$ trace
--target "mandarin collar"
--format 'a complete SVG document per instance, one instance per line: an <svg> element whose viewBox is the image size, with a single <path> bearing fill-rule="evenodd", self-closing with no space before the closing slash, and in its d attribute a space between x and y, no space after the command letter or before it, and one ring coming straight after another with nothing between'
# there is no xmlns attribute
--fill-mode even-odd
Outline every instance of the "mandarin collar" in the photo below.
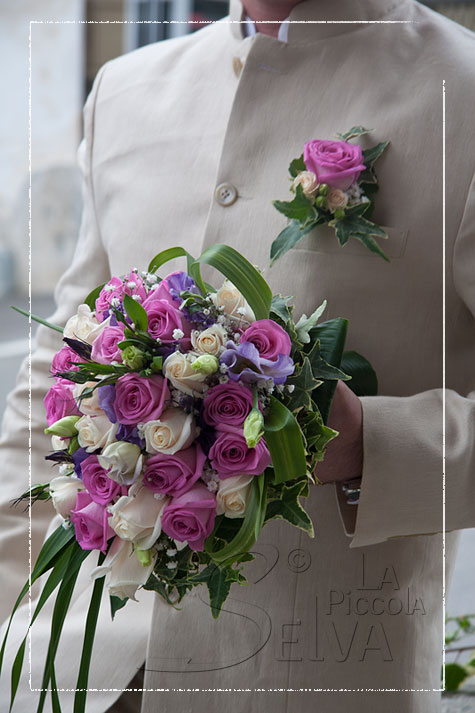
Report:
<svg viewBox="0 0 475 713"><path fill-rule="evenodd" d="M405 0L305 0L293 8L290 14L287 43L297 45L311 44L322 39L357 30L366 24L383 20L393 11L405 4ZM246 17L241 0L230 0L229 18L232 35L239 40L245 39L246 35L244 25Z"/></svg>

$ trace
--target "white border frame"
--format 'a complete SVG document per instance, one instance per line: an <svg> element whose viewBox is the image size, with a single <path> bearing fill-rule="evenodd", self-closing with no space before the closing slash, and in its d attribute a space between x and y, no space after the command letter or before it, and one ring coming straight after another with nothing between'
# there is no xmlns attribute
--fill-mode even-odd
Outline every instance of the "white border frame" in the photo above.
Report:
<svg viewBox="0 0 475 713"><path fill-rule="evenodd" d="M117 688L86 689L87 692L272 692L442 692L446 691L445 678L446 648L445 644L446 590L445 584L446 562L446 528L445 475L446 455L446 273L446 81L442 80L442 124L443 128L442 145L442 242L443 249L442 266L443 308L442 320L443 362L442 389L442 409L443 421L442 436L443 530L443 571L442 580L443 626L442 688L425 689L371 688L262 688L161 688L157 689L137 688L115 689ZM51 20L43 21L30 19L29 26L29 135L28 140L29 162L29 253L28 257L29 279L29 334L28 338L29 350L29 444L29 488L32 483L32 428L31 395L32 324L31 315L32 302L31 281L32 231L32 106L32 25L43 24L119 24L123 25L138 24L199 24L206 25L220 22L230 24L246 24L245 20L222 20L215 21L182 21L174 20L167 22L151 20L132 21L108 20L97 21L79 20ZM29 687L32 692L50 691L52 689L32 688L31 628L32 610L31 587L32 561L32 499L30 493L29 512L29 627L28 631L29 653ZM416 24L415 20L355 20L351 21L305 20L289 20L288 23L301 24ZM279 21L257 21L257 24L283 24ZM57 692L75 692L79 689L57 688Z"/></svg>

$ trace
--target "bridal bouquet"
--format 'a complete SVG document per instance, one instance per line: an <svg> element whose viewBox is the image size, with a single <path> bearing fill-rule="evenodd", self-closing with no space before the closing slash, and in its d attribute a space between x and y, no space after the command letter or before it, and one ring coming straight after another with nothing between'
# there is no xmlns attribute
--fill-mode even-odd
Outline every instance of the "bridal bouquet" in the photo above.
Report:
<svg viewBox="0 0 475 713"><path fill-rule="evenodd" d="M233 248L215 244L196 261L181 248L171 248L154 257L147 271L134 270L95 289L62 329L64 346L54 357L51 368L54 381L45 398L47 428L54 449L47 457L60 471L48 484L33 485L19 500L50 499L63 522L45 543L14 610L39 576L49 573L31 622L58 586L42 689L50 687L58 711L54 664L60 634L80 567L91 551L97 559L78 679L75 710L83 712L93 640L104 582L109 591L112 615L142 588L153 590L175 607L192 587L207 584L212 615L217 617L234 581L244 585L243 563L253 559L252 548L264 524L278 517L314 536L312 524L300 501L319 480L313 475L329 441L339 434L325 425L337 379L350 380L344 364L357 380L373 373L365 360L354 353L343 353L347 322L340 318L318 324L326 303L296 321L288 298L274 295L258 270ZM156 273L168 260L187 257L187 272L177 271L160 280ZM205 263L222 272L225 281L216 288L204 282L199 268ZM23 641L12 672L12 702L18 685L25 646Z"/></svg>

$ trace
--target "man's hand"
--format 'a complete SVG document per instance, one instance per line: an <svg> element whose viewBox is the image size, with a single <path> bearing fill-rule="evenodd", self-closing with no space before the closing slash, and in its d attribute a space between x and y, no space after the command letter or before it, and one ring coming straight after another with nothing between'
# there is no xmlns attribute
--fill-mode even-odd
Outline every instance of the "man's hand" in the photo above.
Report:
<svg viewBox="0 0 475 713"><path fill-rule="evenodd" d="M360 477L362 473L363 455L362 408L359 398L348 388L344 382L339 380L336 389L331 409L328 425L338 431L340 435L328 443L324 461L318 464L315 470L315 474L323 483L347 480Z"/></svg>

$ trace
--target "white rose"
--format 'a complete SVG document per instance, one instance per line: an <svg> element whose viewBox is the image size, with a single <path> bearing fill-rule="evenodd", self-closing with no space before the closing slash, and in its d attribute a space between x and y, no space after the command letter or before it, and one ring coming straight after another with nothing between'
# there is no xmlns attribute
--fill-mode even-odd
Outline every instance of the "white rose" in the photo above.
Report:
<svg viewBox="0 0 475 713"><path fill-rule="evenodd" d="M108 592L110 596L116 596L123 600L127 598L137 601L135 595L138 588L146 583L153 569L157 555L153 554L150 565L143 566L133 551L133 545L129 542L116 537L113 541L102 565L95 568L91 573L91 577L94 581L98 577L108 576Z"/></svg>
<svg viewBox="0 0 475 713"><path fill-rule="evenodd" d="M255 316L251 308L241 293L237 289L232 282L226 280L218 291L212 294L212 299L216 307L223 307L226 314L249 323L255 321Z"/></svg>
<svg viewBox="0 0 475 713"><path fill-rule="evenodd" d="M226 330L220 324L216 324L202 331L194 330L191 333L191 340L193 348L200 354L209 354L217 356L224 350L228 337Z"/></svg>
<svg viewBox="0 0 475 713"><path fill-rule="evenodd" d="M105 327L109 325L110 318L108 318L101 323L98 322L88 305L82 304L78 306L77 314L68 319L63 331L63 336L68 338L80 340L84 341L91 345L96 337L100 334Z"/></svg>
<svg viewBox="0 0 475 713"><path fill-rule="evenodd" d="M107 472L108 477L121 485L128 485L134 482L138 477L142 469L143 457L139 446L125 441L119 441L107 445L98 457L99 463Z"/></svg>
<svg viewBox="0 0 475 713"><path fill-rule="evenodd" d="M119 423L112 424L106 416L95 416L85 415L76 422L75 426L78 432L78 439L79 445L89 453L91 453L100 448L104 448L114 441L118 429Z"/></svg>
<svg viewBox="0 0 475 713"><path fill-rule="evenodd" d="M175 388L189 395L196 397L201 397L208 388L205 382L206 374L198 372L193 369L190 361L185 354L177 351L166 358L163 367L163 372L165 376Z"/></svg>
<svg viewBox="0 0 475 713"><path fill-rule="evenodd" d="M292 190L296 191L298 185L301 185L304 195L308 197L314 197L318 191L319 185L316 175L313 172L304 170L300 172L293 181L291 185Z"/></svg>
<svg viewBox="0 0 475 713"><path fill-rule="evenodd" d="M169 498L155 498L154 493L141 482L137 482L130 487L128 495L120 497L113 505L109 506L108 511L112 514L107 523L121 539L133 542L137 549L146 550L152 547L160 535L161 531L161 517L163 508L169 502Z"/></svg>
<svg viewBox="0 0 475 713"><path fill-rule="evenodd" d="M194 419L192 414L188 414L178 408L169 408L163 412L159 420L151 421L144 424L139 424L139 428L146 442L146 450L150 453L163 453L174 454L179 451L188 448L193 442L197 434Z"/></svg>
<svg viewBox="0 0 475 713"><path fill-rule="evenodd" d="M254 476L244 475L237 475L219 481L219 486L216 495L216 515L224 514L229 518L237 518L244 517L246 510L251 490L251 484Z"/></svg>
<svg viewBox="0 0 475 713"><path fill-rule="evenodd" d="M96 387L90 397L86 397L79 402L79 398L82 392L86 389L97 385L97 382L87 382L83 384L76 384L73 389L73 396L76 401L78 408L81 413L97 416L100 415L104 415L104 411L100 408L98 398L100 392Z"/></svg>
<svg viewBox="0 0 475 713"><path fill-rule="evenodd" d="M49 492L51 496L53 506L58 514L64 518L70 515L71 511L76 505L77 495L78 491L84 490L84 486L81 480L74 475L67 476L61 475L51 480L49 487Z"/></svg>
<svg viewBox="0 0 475 713"><path fill-rule="evenodd" d="M345 192L338 188L332 188L329 192L327 196L327 206L330 211L333 212L338 209L344 209L347 205L348 201L348 197Z"/></svg>

